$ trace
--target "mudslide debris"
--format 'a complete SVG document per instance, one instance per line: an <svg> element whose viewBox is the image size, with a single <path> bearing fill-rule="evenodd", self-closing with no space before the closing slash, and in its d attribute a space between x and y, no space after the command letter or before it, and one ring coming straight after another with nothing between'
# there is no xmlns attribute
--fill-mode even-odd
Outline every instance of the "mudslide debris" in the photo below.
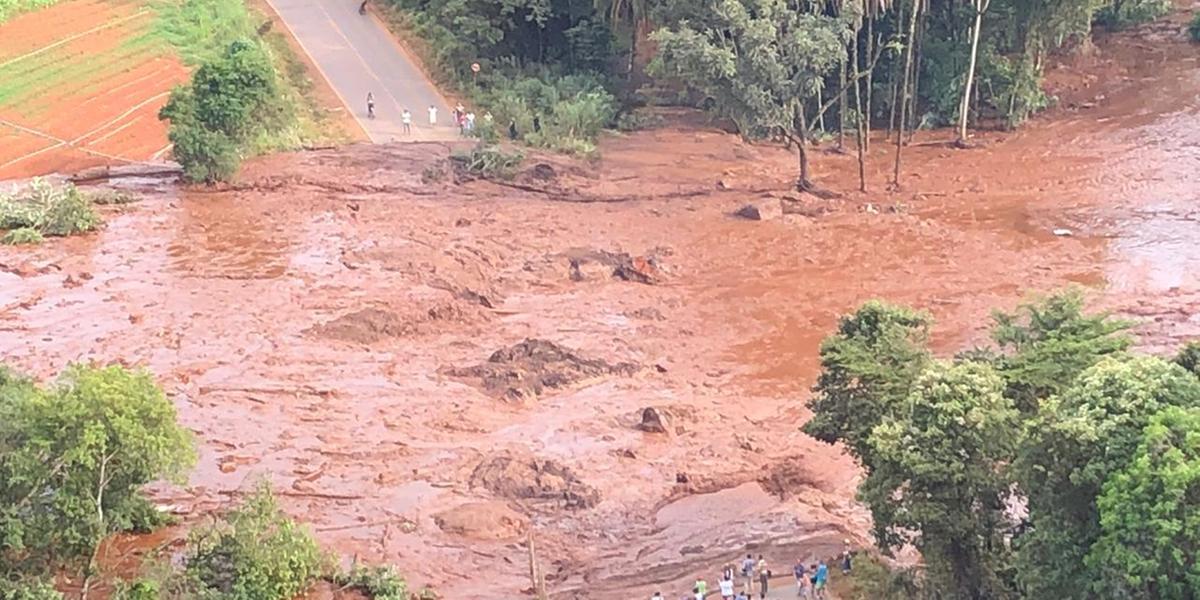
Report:
<svg viewBox="0 0 1200 600"><path fill-rule="evenodd" d="M552 503L567 509L586 509L595 506L600 500L599 491L581 481L569 467L550 459L541 459L525 453L504 452L481 461L471 474L470 483L471 488L484 488L503 498L534 503Z"/></svg>
<svg viewBox="0 0 1200 600"><path fill-rule="evenodd" d="M495 351L486 362L470 367L444 369L446 375L473 381L488 394L501 399L517 402L536 398L548 389L559 389L581 382L612 375L627 376L634 374L640 368L633 362L610 363L603 360L583 357L571 350L553 342L537 339L527 339L512 346Z"/></svg>

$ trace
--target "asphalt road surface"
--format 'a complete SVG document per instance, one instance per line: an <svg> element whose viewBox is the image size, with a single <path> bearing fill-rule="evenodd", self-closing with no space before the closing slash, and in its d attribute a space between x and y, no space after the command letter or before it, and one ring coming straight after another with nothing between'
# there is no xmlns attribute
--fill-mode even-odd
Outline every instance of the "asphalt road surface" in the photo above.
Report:
<svg viewBox="0 0 1200 600"><path fill-rule="evenodd" d="M359 0L267 0L373 141L377 143L408 140L445 139L456 135L451 107L381 23L372 14L363 15L358 12ZM411 134L404 133L401 113L406 107L411 113ZM376 118L368 118L366 98L369 92L374 96ZM430 125L429 106L437 108L437 125Z"/></svg>

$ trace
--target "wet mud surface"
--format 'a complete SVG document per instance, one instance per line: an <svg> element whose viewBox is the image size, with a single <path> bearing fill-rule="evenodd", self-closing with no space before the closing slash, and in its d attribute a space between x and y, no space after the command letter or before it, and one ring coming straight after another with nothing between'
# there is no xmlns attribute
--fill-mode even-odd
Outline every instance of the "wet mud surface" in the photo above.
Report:
<svg viewBox="0 0 1200 600"><path fill-rule="evenodd" d="M1165 352L1200 331L1200 224L1200 64L1182 44L1147 67L1123 65L1137 85L1079 85L1069 92L1102 102L1055 111L1016 133L984 133L973 151L948 149L945 132L923 135L907 150L902 191L884 192L891 150L881 142L872 146L871 192L826 201L788 192L794 157L703 129L649 131L607 140L598 166L545 157L539 181L422 183L422 172L446 159L443 145L358 146L268 158L250 164L238 185L222 190L144 189L147 199L109 216L102 233L28 249L0 248L0 359L46 377L77 360L119 360L153 369L176 400L183 422L196 433L202 457L186 488L160 490L157 499L196 517L225 505L263 477L274 483L289 510L341 555L395 563L416 582L434 585L449 598L514 598L529 586L524 536L532 529L555 598L619 598L689 582L752 548L775 563L839 551L844 537L865 544L869 517L852 501L858 473L848 457L799 433L817 366L817 346L842 313L875 296L924 308L936 315L939 351L983 341L991 308L1013 306L1028 293L1079 284L1099 306L1137 318L1144 347ZM828 153L815 163L821 184L841 191L857 187L852 157ZM764 206L762 221L731 216L747 203ZM652 276L645 281L613 275L623 267Z"/></svg>

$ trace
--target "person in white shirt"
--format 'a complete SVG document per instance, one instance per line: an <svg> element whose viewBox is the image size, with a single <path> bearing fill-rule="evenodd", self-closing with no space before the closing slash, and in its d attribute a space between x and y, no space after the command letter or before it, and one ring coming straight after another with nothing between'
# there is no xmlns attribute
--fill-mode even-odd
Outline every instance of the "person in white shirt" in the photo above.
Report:
<svg viewBox="0 0 1200 600"><path fill-rule="evenodd" d="M430 125L437 125L437 112L438 112L436 107L430 104L428 111L429 117L429 121Z"/></svg>
<svg viewBox="0 0 1200 600"><path fill-rule="evenodd" d="M663 596L662 596L661 592L655 592L653 596L652 596L650 600L664 600Z"/></svg>
<svg viewBox="0 0 1200 600"><path fill-rule="evenodd" d="M731 600L734 596L734 583L731 577L727 575L727 576L719 581L719 588L721 596L724 600Z"/></svg>
<svg viewBox="0 0 1200 600"><path fill-rule="evenodd" d="M411 126L412 116L409 110L406 107L402 112L402 116L403 132L406 134L411 134Z"/></svg>

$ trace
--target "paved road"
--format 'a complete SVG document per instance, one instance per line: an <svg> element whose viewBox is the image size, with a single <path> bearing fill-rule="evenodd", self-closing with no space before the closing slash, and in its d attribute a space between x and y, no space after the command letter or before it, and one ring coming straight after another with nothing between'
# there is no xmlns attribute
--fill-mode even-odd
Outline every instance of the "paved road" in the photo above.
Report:
<svg viewBox="0 0 1200 600"><path fill-rule="evenodd" d="M359 15L359 0L268 0L290 30L373 141L377 143L407 139L421 140L450 138L456 135L450 106L380 22L372 15ZM406 107L412 114L412 136L403 134L401 114ZM368 92L374 94L376 118L368 120L366 102ZM428 109L432 105L438 108L437 126L430 126Z"/></svg>

